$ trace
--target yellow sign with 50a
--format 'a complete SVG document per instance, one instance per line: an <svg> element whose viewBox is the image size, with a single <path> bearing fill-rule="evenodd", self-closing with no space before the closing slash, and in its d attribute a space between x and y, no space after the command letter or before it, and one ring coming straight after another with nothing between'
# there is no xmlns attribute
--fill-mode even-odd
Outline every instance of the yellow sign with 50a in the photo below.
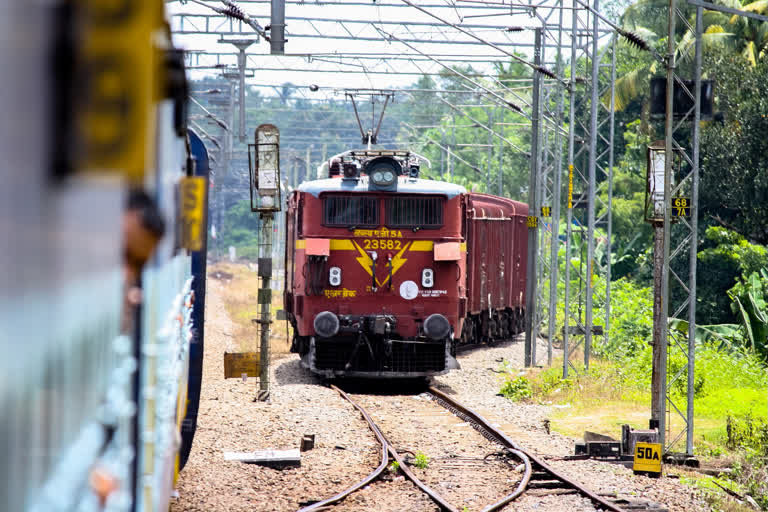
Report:
<svg viewBox="0 0 768 512"><path fill-rule="evenodd" d="M649 443L637 442L635 448L633 467L633 472L643 472L652 474L656 476L660 475L662 470L661 458L662 446L660 443Z"/></svg>

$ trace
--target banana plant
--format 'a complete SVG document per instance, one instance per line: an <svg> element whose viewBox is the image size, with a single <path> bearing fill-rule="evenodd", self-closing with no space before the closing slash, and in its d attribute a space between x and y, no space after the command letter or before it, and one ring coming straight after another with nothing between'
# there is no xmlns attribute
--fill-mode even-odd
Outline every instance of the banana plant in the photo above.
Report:
<svg viewBox="0 0 768 512"><path fill-rule="evenodd" d="M768 273L767 269L761 269L759 273L755 271L742 282L736 284L728 293L733 302L732 308L740 317L742 326L746 334L749 351L758 354L764 359L768 361L768 304L765 299L765 287L768 282Z"/></svg>

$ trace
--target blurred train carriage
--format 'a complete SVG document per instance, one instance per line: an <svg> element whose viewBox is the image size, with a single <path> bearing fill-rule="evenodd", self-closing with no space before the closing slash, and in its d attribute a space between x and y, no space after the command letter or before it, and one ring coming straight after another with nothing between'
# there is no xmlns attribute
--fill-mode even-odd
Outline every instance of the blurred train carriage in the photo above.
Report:
<svg viewBox="0 0 768 512"><path fill-rule="evenodd" d="M454 357L457 345L504 339L523 331L528 207L523 203L484 194L469 193L459 185L418 178L422 157L406 151L369 150L347 152L330 159L328 179L306 182L290 195L287 210L285 308L295 331L292 350L302 356L302 365L323 376L410 377L437 375L459 366Z"/></svg>
<svg viewBox="0 0 768 512"><path fill-rule="evenodd" d="M6 71L0 91L0 153L2 157L3 194L0 203L0 269L0 320L3 357L0 363L0 452L0 511L107 510L167 510L175 474L188 455L195 424L201 372L205 257L205 197L208 168L205 147L185 126L186 83L180 53L174 50L163 17L163 1L140 2L77 2L47 3L5 2L0 9L0 63ZM133 187L143 189L163 219L166 231L140 276L142 299L125 331L126 291L123 225L126 198ZM181 198L196 221L184 224L195 231L180 232Z"/></svg>

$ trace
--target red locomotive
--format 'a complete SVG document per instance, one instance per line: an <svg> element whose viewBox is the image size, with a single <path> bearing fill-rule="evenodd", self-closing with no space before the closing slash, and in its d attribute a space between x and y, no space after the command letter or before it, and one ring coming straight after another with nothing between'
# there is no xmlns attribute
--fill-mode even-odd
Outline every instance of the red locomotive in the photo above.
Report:
<svg viewBox="0 0 768 512"><path fill-rule="evenodd" d="M418 178L421 157L406 151L369 150L345 152L329 161L329 178L304 183L290 195L287 208L285 308L295 332L291 351L301 354L303 366L323 376L412 377L442 374L458 366L455 355L457 345L504 339L523 331L528 208L526 204L491 195L468 193L463 186Z"/></svg>

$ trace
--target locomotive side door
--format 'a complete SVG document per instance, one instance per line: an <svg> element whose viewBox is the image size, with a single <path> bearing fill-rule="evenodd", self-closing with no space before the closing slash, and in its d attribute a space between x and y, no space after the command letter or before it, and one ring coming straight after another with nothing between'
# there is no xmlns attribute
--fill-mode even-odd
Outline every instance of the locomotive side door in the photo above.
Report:
<svg viewBox="0 0 768 512"><path fill-rule="evenodd" d="M285 248L284 271L284 308L287 313L294 314L294 299L293 290L294 280L295 248L297 211L299 204L299 192L295 191L290 196L288 200L288 207L286 211Z"/></svg>

